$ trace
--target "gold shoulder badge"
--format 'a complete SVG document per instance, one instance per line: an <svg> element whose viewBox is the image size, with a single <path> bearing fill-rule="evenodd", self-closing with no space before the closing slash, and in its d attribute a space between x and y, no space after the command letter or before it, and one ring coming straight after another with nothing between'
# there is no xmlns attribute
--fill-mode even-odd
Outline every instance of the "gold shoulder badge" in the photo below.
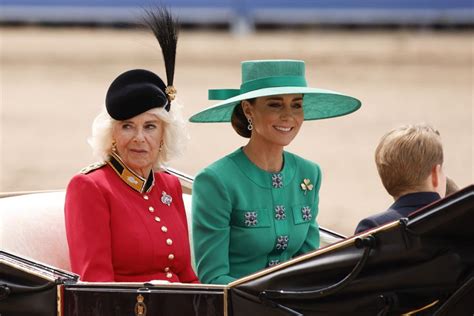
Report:
<svg viewBox="0 0 474 316"><path fill-rule="evenodd" d="M102 167L106 165L106 163L104 162L96 162L80 170L80 173L83 174L87 174Z"/></svg>

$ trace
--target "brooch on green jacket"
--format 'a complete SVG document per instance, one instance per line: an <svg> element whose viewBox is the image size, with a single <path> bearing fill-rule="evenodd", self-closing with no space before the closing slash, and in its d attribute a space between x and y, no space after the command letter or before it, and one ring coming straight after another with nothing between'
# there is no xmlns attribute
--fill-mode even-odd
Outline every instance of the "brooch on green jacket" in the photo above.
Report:
<svg viewBox="0 0 474 316"><path fill-rule="evenodd" d="M301 188L304 192L305 196L308 191L312 191L313 187L313 185L310 180L311 179L304 179L302 183L300 184Z"/></svg>

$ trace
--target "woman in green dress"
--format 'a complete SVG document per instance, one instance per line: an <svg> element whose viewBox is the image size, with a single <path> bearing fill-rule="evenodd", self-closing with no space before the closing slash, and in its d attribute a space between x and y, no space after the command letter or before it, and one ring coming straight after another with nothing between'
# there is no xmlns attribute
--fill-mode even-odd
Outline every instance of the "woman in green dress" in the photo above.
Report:
<svg viewBox="0 0 474 316"><path fill-rule="evenodd" d="M202 170L196 177L193 187L192 213L193 219L193 240L197 271L202 283L227 284L239 278L313 250L319 248L319 231L316 219L318 212L318 194L321 183L321 171L317 164L283 150L296 137L304 120L314 120L344 115L356 111L361 105L359 100L336 92L307 87L305 76L305 65L303 61L289 60L262 60L242 62L242 83L240 89L209 90L209 99L223 101L192 116L190 122L231 122L236 132L249 140L247 144Z"/></svg>

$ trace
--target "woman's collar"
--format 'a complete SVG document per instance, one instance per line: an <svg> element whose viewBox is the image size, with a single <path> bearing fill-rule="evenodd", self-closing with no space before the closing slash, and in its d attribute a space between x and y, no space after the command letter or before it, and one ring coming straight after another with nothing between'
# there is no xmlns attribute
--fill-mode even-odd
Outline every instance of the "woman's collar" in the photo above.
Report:
<svg viewBox="0 0 474 316"><path fill-rule="evenodd" d="M264 170L255 165L245 154L241 147L229 156L238 166L248 178L261 187L272 189L278 189L287 186L292 181L296 171L296 163L294 157L287 152L283 151L283 167L281 171L272 173Z"/></svg>
<svg viewBox="0 0 474 316"><path fill-rule="evenodd" d="M154 176L153 170L151 170L149 175L146 179L142 177L128 167L116 153L112 152L108 161L107 162L121 179L129 186L136 191L140 193L149 192L153 186L155 181Z"/></svg>

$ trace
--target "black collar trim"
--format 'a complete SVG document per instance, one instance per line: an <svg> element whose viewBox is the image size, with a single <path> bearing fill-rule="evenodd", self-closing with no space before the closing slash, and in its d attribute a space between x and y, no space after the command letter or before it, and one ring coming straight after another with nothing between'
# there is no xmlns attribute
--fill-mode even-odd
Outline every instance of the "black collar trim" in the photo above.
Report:
<svg viewBox="0 0 474 316"><path fill-rule="evenodd" d="M120 157L116 153L112 152L107 162L121 179L129 186L136 191L140 193L149 192L154 184L154 174L152 169L149 175L146 179L140 176L131 169L127 167Z"/></svg>

